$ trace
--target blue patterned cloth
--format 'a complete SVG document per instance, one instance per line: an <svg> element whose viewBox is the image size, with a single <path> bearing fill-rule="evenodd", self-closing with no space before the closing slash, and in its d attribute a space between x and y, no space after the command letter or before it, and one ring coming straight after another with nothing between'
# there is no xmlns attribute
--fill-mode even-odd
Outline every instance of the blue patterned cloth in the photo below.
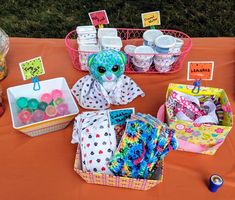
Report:
<svg viewBox="0 0 235 200"><path fill-rule="evenodd" d="M115 175L120 176L125 176L135 178L150 178L155 171L157 162L162 160L167 154L171 150L175 150L177 147L177 143L176 139L174 135L174 130L170 129L164 124L155 118L150 115L146 115L138 113L136 115L132 115L132 118L127 123L126 129L124 134L116 151L111 159L108 167Z"/></svg>

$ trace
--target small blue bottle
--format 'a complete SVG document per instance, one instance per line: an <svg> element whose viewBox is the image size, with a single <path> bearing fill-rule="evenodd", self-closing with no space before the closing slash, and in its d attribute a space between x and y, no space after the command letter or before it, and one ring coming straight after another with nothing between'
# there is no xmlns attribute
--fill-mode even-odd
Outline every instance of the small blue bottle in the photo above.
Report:
<svg viewBox="0 0 235 200"><path fill-rule="evenodd" d="M222 186L224 181L223 181L222 177L216 174L215 174L211 176L209 182L209 189L211 192L215 192Z"/></svg>

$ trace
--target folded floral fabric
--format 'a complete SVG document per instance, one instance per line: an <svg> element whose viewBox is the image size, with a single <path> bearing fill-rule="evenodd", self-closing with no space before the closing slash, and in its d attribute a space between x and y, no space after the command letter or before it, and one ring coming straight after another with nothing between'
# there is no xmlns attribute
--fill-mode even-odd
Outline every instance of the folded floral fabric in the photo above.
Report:
<svg viewBox="0 0 235 200"><path fill-rule="evenodd" d="M72 143L80 143L82 162L82 171L110 174L112 174L110 170L108 169L107 164L116 148L116 138L115 134L114 129L109 126L107 111L99 111L95 112L85 112L77 116L75 120L73 131L73 136Z"/></svg>
<svg viewBox="0 0 235 200"><path fill-rule="evenodd" d="M211 99L207 99L206 101L202 102L199 101L199 98L176 91L173 90L170 95L165 105L173 111L172 115L173 114L178 120L182 120L197 123L204 123L217 124L219 123L218 118L216 114L216 110L217 108L215 104Z"/></svg>
<svg viewBox="0 0 235 200"><path fill-rule="evenodd" d="M171 150L177 148L177 142L173 130L166 131L166 126L155 118L149 115L145 115L137 113L136 115L132 115L132 118L127 122L126 129L117 149L112 157L108 166L111 171L116 175L121 176L125 176L135 178L150 178L154 172L157 162L163 159L167 154ZM164 127L165 129L161 129Z"/></svg>
<svg viewBox="0 0 235 200"><path fill-rule="evenodd" d="M144 93L137 85L132 79L125 75L123 75L125 68L126 61L126 57L124 53L113 50L105 50L98 53L90 55L88 59L89 70L90 74L82 78L76 82L71 91L77 100L80 105L84 108L91 109L104 109L109 108L111 104L114 105L123 105L133 101L136 97L140 96L144 97Z"/></svg>

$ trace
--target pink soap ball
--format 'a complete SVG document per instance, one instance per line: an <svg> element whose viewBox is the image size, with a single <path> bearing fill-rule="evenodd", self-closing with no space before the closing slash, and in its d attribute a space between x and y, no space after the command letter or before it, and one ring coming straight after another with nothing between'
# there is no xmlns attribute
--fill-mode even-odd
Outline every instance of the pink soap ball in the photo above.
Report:
<svg viewBox="0 0 235 200"><path fill-rule="evenodd" d="M47 120L51 118L45 114L43 120Z"/></svg>
<svg viewBox="0 0 235 200"><path fill-rule="evenodd" d="M48 106L47 107L45 111L46 115L50 118L56 117L57 113L57 111L55 107L55 106L50 105Z"/></svg>
<svg viewBox="0 0 235 200"><path fill-rule="evenodd" d="M31 121L31 117L32 117L30 112L26 110L22 110L22 111L18 113L18 117L19 121L23 124L27 124L28 123Z"/></svg>
<svg viewBox="0 0 235 200"><path fill-rule="evenodd" d="M50 104L51 100L52 102L52 97L49 93L45 93L41 96L40 100L43 102L47 102L45 103Z"/></svg>
<svg viewBox="0 0 235 200"><path fill-rule="evenodd" d="M55 100L57 98L62 98L63 96L63 92L61 90L57 89L56 89L52 91L51 94L52 98Z"/></svg>
<svg viewBox="0 0 235 200"><path fill-rule="evenodd" d="M32 120L35 122L43 121L45 116L45 112L44 112L41 110L35 110L32 115Z"/></svg>
<svg viewBox="0 0 235 200"><path fill-rule="evenodd" d="M64 115L69 114L68 107L68 105L64 103L60 104L56 107L56 108L58 116L60 116Z"/></svg>

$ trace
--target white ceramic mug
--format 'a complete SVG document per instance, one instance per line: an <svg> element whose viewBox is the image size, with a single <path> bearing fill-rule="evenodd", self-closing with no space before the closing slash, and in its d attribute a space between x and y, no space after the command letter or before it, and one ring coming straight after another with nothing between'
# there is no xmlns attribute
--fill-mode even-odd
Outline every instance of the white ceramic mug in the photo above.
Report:
<svg viewBox="0 0 235 200"><path fill-rule="evenodd" d="M155 47L155 39L160 36L164 34L159 30L151 29L153 30L146 30L143 35L144 43L145 46L149 46L153 48Z"/></svg>
<svg viewBox="0 0 235 200"><path fill-rule="evenodd" d="M141 63L137 61L136 63L136 59L133 57L132 56L131 60L134 65L135 70L137 71L141 71L145 72L148 71L153 61L151 60L150 62L149 60L143 61Z"/></svg>
<svg viewBox="0 0 235 200"><path fill-rule="evenodd" d="M175 60L174 56L170 55L165 55L157 54L159 55L155 55L154 60L155 69L160 72L167 72L171 70L172 66L172 65L175 61Z"/></svg>
<svg viewBox="0 0 235 200"><path fill-rule="evenodd" d="M157 37L155 40L155 51L159 53L166 54L167 54L172 47L173 49L176 43L176 39L173 36L169 35L164 35Z"/></svg>
<svg viewBox="0 0 235 200"><path fill-rule="evenodd" d="M132 59L134 52L136 48L136 46L134 45L127 45L124 47L124 51L128 56L129 54Z"/></svg>
<svg viewBox="0 0 235 200"><path fill-rule="evenodd" d="M176 43L174 47L169 50L169 53L173 54L175 61L175 63L178 59L181 53L181 49L184 44L184 41L183 40L179 38L174 38L176 39Z"/></svg>
<svg viewBox="0 0 235 200"><path fill-rule="evenodd" d="M132 61L134 65L135 65L137 70L139 71L143 69L144 69L144 71L148 70L152 63L153 62L154 52L152 48L148 46L137 46L134 51L134 55Z"/></svg>

